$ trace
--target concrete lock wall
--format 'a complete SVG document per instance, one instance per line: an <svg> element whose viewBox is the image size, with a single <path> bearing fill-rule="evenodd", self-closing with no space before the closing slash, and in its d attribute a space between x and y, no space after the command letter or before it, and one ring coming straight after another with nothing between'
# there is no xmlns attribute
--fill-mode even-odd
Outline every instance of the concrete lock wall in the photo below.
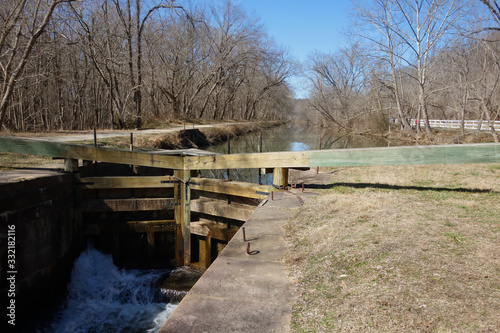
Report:
<svg viewBox="0 0 500 333"><path fill-rule="evenodd" d="M72 174L59 174L49 173L26 180L12 172L12 179L1 179L0 184L0 249L1 295L8 295L10 303L15 302L17 320L21 318L32 310L45 306L49 302L64 294L71 270L72 263L81 246L77 223L73 217L74 203Z"/></svg>

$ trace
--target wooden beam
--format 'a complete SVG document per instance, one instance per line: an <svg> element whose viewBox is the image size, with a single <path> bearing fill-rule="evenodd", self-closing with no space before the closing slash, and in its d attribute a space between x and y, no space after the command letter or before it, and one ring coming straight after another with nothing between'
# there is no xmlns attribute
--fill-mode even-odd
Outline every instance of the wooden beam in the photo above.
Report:
<svg viewBox="0 0 500 333"><path fill-rule="evenodd" d="M287 168L281 168L279 167L274 169L273 174L273 185L278 187L279 188L287 189L288 187L288 183L289 169Z"/></svg>
<svg viewBox="0 0 500 333"><path fill-rule="evenodd" d="M107 212L130 211L143 211L166 210L173 210L175 205L174 199L166 198L134 198L132 199L87 199L82 201L81 208L82 212Z"/></svg>
<svg viewBox="0 0 500 333"><path fill-rule="evenodd" d="M79 170L79 163L78 159L71 159L67 158L64 162L64 170L67 172L78 172Z"/></svg>
<svg viewBox="0 0 500 333"><path fill-rule="evenodd" d="M88 235L93 234L103 234L126 233L140 233L163 232L175 232L175 220L151 220L149 221L131 221L124 223L105 223L83 224L82 229L83 233Z"/></svg>
<svg viewBox="0 0 500 333"><path fill-rule="evenodd" d="M81 182L80 184L82 189L114 189L137 188L171 188L180 182L176 178L169 176L127 176L125 177L91 177L81 178Z"/></svg>
<svg viewBox="0 0 500 333"><path fill-rule="evenodd" d="M211 265L212 259L211 255L212 249L212 237L208 236L206 236L204 241L203 242L200 238L200 263L204 266L205 270Z"/></svg>
<svg viewBox="0 0 500 333"><path fill-rule="evenodd" d="M365 148L320 150L293 152L282 152L201 156L193 156L185 157L185 167L194 170L240 168L273 168L277 167L288 168L299 168L333 166L406 165L437 164L495 163L500 163L500 143L485 143L483 144L449 145L431 146L382 147L374 148Z"/></svg>
<svg viewBox="0 0 500 333"><path fill-rule="evenodd" d="M216 200L201 199L191 200L191 211L204 214L226 218L242 221L246 221L252 214L257 207L234 203L229 204L228 205L226 201Z"/></svg>
<svg viewBox="0 0 500 333"><path fill-rule="evenodd" d="M272 186L241 182L221 180L222 179L198 178L191 178L190 183L191 189L196 190L217 193L259 199L265 199L274 189Z"/></svg>
<svg viewBox="0 0 500 333"><path fill-rule="evenodd" d="M71 144L66 144L39 140L19 138L0 137L0 151L27 154L46 156L61 158L78 159L121 164L145 166L172 169L183 169L183 157L154 154L124 150Z"/></svg>
<svg viewBox="0 0 500 333"><path fill-rule="evenodd" d="M238 227L234 226L229 228L225 225L219 223L211 222L191 222L190 225L191 234L195 234L201 236L210 237L222 241L229 242L234 235L238 231Z"/></svg>
<svg viewBox="0 0 500 333"><path fill-rule="evenodd" d="M309 151L309 162L311 167L333 166L360 166L383 165L412 165L435 164L456 164L479 163L500 163L500 144L490 144L445 145L433 146L416 146L394 147L365 148Z"/></svg>
<svg viewBox="0 0 500 333"><path fill-rule="evenodd" d="M122 164L174 169L200 170L215 169L264 168L299 168L324 166L395 165L446 164L483 163L500 163L500 143L492 143L457 145L392 147L322 150L312 151L258 153L204 156L172 156L106 148L101 148L79 145L74 145L27 139L0 137L0 151L75 159L98 161Z"/></svg>
<svg viewBox="0 0 500 333"><path fill-rule="evenodd" d="M182 239L182 248L176 248L176 258L178 263L185 266L189 266L191 262L190 234L189 230L190 220L190 187L189 183L190 175L190 170L175 170L174 175L179 181L179 185L174 188L174 197L176 205L175 208L175 217L176 223L180 228ZM181 242L176 242L176 245L180 246Z"/></svg>
<svg viewBox="0 0 500 333"><path fill-rule="evenodd" d="M238 154L206 156L191 156L185 157L185 168L196 170L217 169L229 169L252 168L297 167L309 167L308 155L309 155L307 151L300 151L298 152L283 152L261 153Z"/></svg>

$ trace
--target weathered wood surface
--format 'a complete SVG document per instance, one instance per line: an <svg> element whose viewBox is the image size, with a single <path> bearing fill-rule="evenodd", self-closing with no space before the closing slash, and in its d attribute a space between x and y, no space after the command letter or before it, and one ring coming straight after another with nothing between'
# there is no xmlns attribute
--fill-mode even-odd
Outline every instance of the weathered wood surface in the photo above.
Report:
<svg viewBox="0 0 500 333"><path fill-rule="evenodd" d="M175 205L174 199L166 198L135 198L131 199L87 199L82 201L81 206L81 210L84 212L108 212L131 211L143 211L166 210L173 210Z"/></svg>
<svg viewBox="0 0 500 333"><path fill-rule="evenodd" d="M185 167L189 169L217 169L240 168L271 168L280 167L284 168L338 166L400 165L445 164L490 163L500 163L500 143L487 143L483 144L449 145L391 147L366 148L317 150L294 152L283 152L261 153L185 157Z"/></svg>
<svg viewBox="0 0 500 333"><path fill-rule="evenodd" d="M190 230L191 234L195 234L201 236L210 237L219 240L227 242L231 239L238 230L238 227L231 227L229 228L225 225L219 223L211 222L205 222L190 222Z"/></svg>
<svg viewBox="0 0 500 333"><path fill-rule="evenodd" d="M307 151L301 151L299 152L282 152L260 153L237 154L208 156L191 156L185 157L185 168L194 170L219 169L262 168L287 167L308 167L309 165L308 157L309 155Z"/></svg>
<svg viewBox="0 0 500 333"><path fill-rule="evenodd" d="M289 170L288 168L283 168L279 167L274 169L273 174L273 185L279 188L287 189L288 186Z"/></svg>
<svg viewBox="0 0 500 333"><path fill-rule="evenodd" d="M189 266L191 262L190 241L191 238L189 230L190 220L190 209L191 193L189 184L190 174L189 170L174 170L174 177L180 181L180 186L174 187L175 212L174 213L177 226L176 257L176 260L179 265ZM178 237L180 232L181 237ZM180 241L182 238L182 244Z"/></svg>
<svg viewBox="0 0 500 333"><path fill-rule="evenodd" d="M81 185L82 189L115 189L138 188L170 188L179 184L179 180L174 177L168 176L132 176L118 177L112 176L114 177L91 177L81 178Z"/></svg>
<svg viewBox="0 0 500 333"><path fill-rule="evenodd" d="M206 178L191 178L190 183L191 189L203 191L244 197L258 199L264 199L274 190L272 186L255 184L249 183Z"/></svg>
<svg viewBox="0 0 500 333"><path fill-rule="evenodd" d="M479 163L500 163L500 144L496 143L488 143L486 144L450 145L422 146L387 147L371 148L325 150L309 151L309 162L311 167L321 166L360 166L383 165L412 165L435 164L456 164Z"/></svg>
<svg viewBox="0 0 500 333"><path fill-rule="evenodd" d="M70 144L65 144L47 141L18 138L0 137L0 151L27 154L73 159L135 165L163 168L178 169L183 169L183 157L154 154L125 150Z"/></svg>
<svg viewBox="0 0 500 333"><path fill-rule="evenodd" d="M227 204L227 202L219 200L211 200L202 198L204 199L197 199L191 201L191 211L193 212L205 214L220 217L242 221L246 221L252 214L254 212L256 207L240 204L235 203Z"/></svg>
<svg viewBox="0 0 500 333"><path fill-rule="evenodd" d="M211 256L212 248L212 238L207 236L204 239L202 238L199 239L199 262L198 264L194 264L194 267L202 271L203 272L211 265L212 261L212 254Z"/></svg>
<svg viewBox="0 0 500 333"><path fill-rule="evenodd" d="M124 177L90 177L82 178L80 184L82 188L87 190L100 189L154 188L170 188L178 185L180 182L177 178L170 176L126 176ZM190 178L189 183L191 189L196 190L258 199L264 199L274 190L272 186L249 183L206 178Z"/></svg>
<svg viewBox="0 0 500 333"><path fill-rule="evenodd" d="M131 221L124 223L105 223L83 224L82 227L82 232L87 235L98 234L132 233L140 233L163 232L171 232L175 231L175 220L152 220L150 221Z"/></svg>

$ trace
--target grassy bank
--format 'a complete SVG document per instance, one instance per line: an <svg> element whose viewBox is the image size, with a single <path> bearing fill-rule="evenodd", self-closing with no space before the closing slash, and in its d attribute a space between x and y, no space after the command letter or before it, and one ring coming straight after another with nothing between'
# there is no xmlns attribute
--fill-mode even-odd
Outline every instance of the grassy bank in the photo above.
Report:
<svg viewBox="0 0 500 333"><path fill-rule="evenodd" d="M287 226L287 232L290 248L285 260L291 277L296 284L296 303L294 307L292 327L295 332L491 332L500 330L500 202L500 164L490 165L448 165L339 168L329 172L330 185L314 191L318 194L305 200L304 204Z"/></svg>

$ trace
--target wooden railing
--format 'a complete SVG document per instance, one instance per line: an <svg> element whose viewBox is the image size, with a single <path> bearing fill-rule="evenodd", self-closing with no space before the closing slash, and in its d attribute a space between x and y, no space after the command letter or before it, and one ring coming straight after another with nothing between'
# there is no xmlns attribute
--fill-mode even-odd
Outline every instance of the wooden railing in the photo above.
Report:
<svg viewBox="0 0 500 333"><path fill-rule="evenodd" d="M333 167L340 166L400 165L487 163L500 163L500 143L467 144L457 145L438 145L364 148L317 150L289 152L248 153L240 154L220 154L208 156L176 156L162 155L144 152L122 150L81 145L56 143L52 142L8 137L0 137L0 152L9 152L47 156L72 160L85 160L170 169L189 172L196 170L224 169L259 168L300 168L329 166ZM179 179L188 180L190 175L174 175Z"/></svg>
<svg viewBox="0 0 500 333"><path fill-rule="evenodd" d="M431 128L443 128L458 129L462 128L462 120L429 120L429 125L430 123ZM468 120L464 120L464 129L471 130L478 130L487 131L492 130L488 121ZM492 121L493 125L495 129L500 131L500 121ZM410 123L413 126L417 120L411 118ZM425 122L422 118L420 121L420 126L425 126Z"/></svg>

